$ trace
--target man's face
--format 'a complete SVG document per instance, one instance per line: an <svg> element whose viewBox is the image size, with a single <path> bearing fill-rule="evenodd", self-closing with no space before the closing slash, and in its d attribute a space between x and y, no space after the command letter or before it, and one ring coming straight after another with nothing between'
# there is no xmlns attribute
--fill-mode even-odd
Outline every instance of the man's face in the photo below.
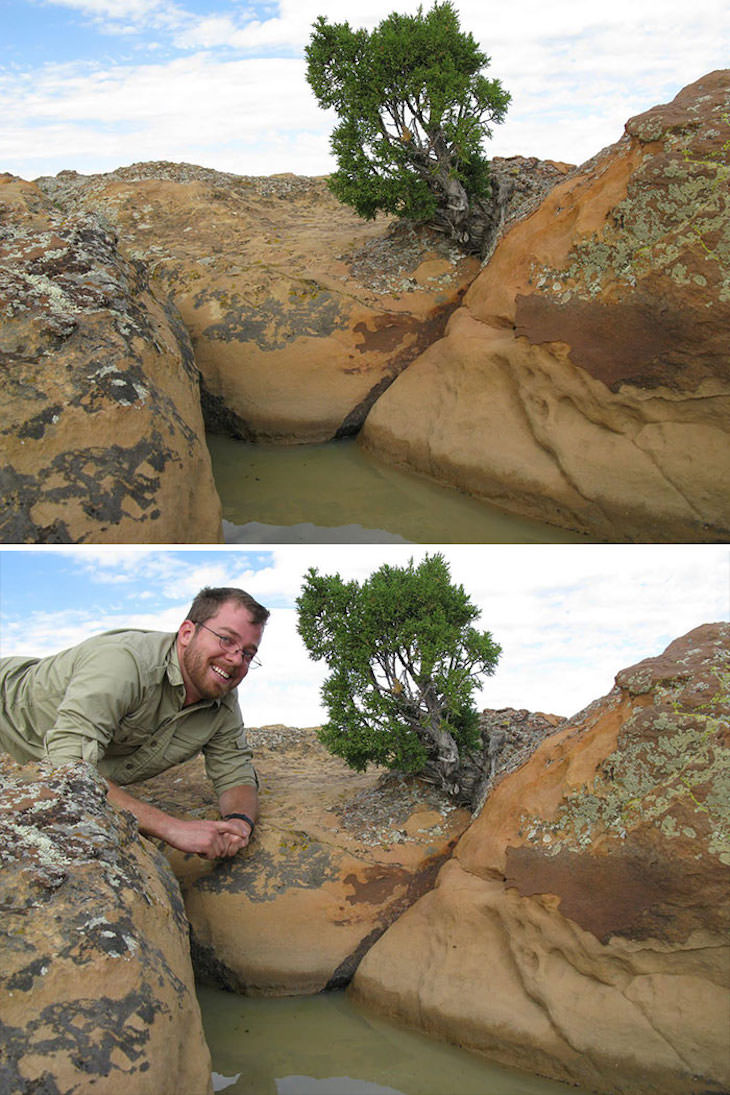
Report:
<svg viewBox="0 0 730 1095"><path fill-rule="evenodd" d="M182 625L178 633L178 656L186 692L186 705L202 699L216 699L228 693L240 684L248 671L249 663L240 652L234 653L224 650L214 632L232 639L237 647L249 654L257 652L262 636L264 626L252 624L249 610L233 601L223 604L216 615L207 620L204 626L197 626L187 619Z"/></svg>

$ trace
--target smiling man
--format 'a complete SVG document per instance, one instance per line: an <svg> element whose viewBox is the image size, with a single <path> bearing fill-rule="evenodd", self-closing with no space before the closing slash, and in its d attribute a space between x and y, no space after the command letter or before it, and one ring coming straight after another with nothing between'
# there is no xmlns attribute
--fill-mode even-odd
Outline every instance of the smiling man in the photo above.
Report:
<svg viewBox="0 0 730 1095"><path fill-rule="evenodd" d="M231 856L248 844L257 817L257 781L235 691L253 664L270 612L242 590L228 587L201 590L176 634L135 630L114 631L101 634L50 657L34 659L16 657L0 659L0 747L20 763L43 760L55 766L75 761L88 761L96 766L108 784L108 801L136 815L141 832L162 838L176 848L211 858ZM169 814L127 792L123 786L145 780L201 752L219 800L221 820L185 820Z"/></svg>

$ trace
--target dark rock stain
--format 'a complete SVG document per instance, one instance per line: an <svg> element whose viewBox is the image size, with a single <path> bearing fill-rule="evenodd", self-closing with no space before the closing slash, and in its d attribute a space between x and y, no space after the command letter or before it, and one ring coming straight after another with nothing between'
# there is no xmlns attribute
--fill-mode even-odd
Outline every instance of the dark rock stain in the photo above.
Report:
<svg viewBox="0 0 730 1095"><path fill-rule="evenodd" d="M130 499L144 512L138 521L158 520L160 515L156 505L161 475L174 454L164 443L156 430L150 436L127 448L114 444L62 453L34 476L22 475L11 464L0 470L0 543L71 543L67 527L60 516L50 527L42 527L33 520L32 509L41 501L58 504L78 501L94 523L118 524L126 515ZM47 483L55 476L61 476L64 485L49 488ZM90 527L87 538L94 540L97 524ZM141 468L145 465L153 470L154 476Z"/></svg>
<svg viewBox="0 0 730 1095"><path fill-rule="evenodd" d="M63 409L58 403L48 407L32 418L27 420L17 431L17 437L24 439L40 440L46 431L46 427L58 419Z"/></svg>
<svg viewBox="0 0 730 1095"><path fill-rule="evenodd" d="M347 318L342 313L339 299L328 291L321 290L302 296L296 293L287 305L270 296L255 307L237 298L225 302L225 317L217 323L209 325L202 333L207 339L255 344L264 351L280 349L295 340L304 337L327 338L336 330L347 327ZM209 298L207 291L196 299L197 306L205 304Z"/></svg>
<svg viewBox="0 0 730 1095"><path fill-rule="evenodd" d="M149 1026L159 1014L166 1014L168 1009L153 998L149 986L139 990L133 990L121 998L102 997L92 1000L81 998L47 1006L22 1029L0 1022L0 1046L3 1062L0 1066L0 1090L35 1095L61 1095L51 1074L45 1073L38 1081L28 1081L20 1072L19 1063L30 1052L48 1058L64 1055L71 1060L75 1069L91 1077L108 1077L115 1072L119 1073L120 1082L129 1082L136 1072L145 1071L150 1067L145 1061L146 1047L150 1039ZM121 1052L131 1067L122 1067L112 1059ZM136 1015L140 1021L130 1022Z"/></svg>
<svg viewBox="0 0 730 1095"><path fill-rule="evenodd" d="M718 342L715 365L710 369L706 362L701 370L692 351L698 336L698 317L693 310L683 311L658 308L656 299L643 299L637 291L630 300L609 302L574 299L563 304L541 293L516 296L515 332L517 336L527 338L531 344L562 342L568 344L570 361L615 392L624 384L649 389L663 386L680 391L692 391L707 375L730 377L726 350ZM725 328L730 330L730 309L728 307Z"/></svg>
<svg viewBox="0 0 730 1095"><path fill-rule="evenodd" d="M388 373L379 380L366 395L348 414L332 438L336 440L357 435L374 404L400 374L433 343L443 336L448 319L459 306L466 289L460 291L455 301L435 309L423 322L411 316L395 313L377 316L368 324L361 322L353 328L362 339L357 349L360 354L375 353L390 353ZM352 368L352 372L361 370Z"/></svg>
<svg viewBox="0 0 730 1095"><path fill-rule="evenodd" d="M287 844L285 861L258 847L255 854L219 863L214 869L195 884L195 888L210 893L243 893L252 902L273 900L281 893L291 888L318 889L328 881L337 877L337 872L330 852L326 846L307 839L300 840L293 836Z"/></svg>

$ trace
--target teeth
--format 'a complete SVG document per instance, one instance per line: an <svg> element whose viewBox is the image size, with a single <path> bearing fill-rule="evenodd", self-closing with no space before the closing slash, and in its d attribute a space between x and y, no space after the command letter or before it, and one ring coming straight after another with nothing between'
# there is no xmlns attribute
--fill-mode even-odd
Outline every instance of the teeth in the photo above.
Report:
<svg viewBox="0 0 730 1095"><path fill-rule="evenodd" d="M212 665L211 668L220 676L226 680L230 680L230 675L224 671L219 667L215 665Z"/></svg>

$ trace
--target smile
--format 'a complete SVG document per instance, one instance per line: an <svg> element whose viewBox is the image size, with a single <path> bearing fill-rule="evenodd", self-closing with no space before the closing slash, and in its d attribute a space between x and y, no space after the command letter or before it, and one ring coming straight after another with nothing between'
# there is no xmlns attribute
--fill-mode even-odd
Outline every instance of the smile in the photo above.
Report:
<svg viewBox="0 0 730 1095"><path fill-rule="evenodd" d="M231 679L231 674L227 673L222 669L216 665L212 664L211 667L212 670L223 679L227 681Z"/></svg>

